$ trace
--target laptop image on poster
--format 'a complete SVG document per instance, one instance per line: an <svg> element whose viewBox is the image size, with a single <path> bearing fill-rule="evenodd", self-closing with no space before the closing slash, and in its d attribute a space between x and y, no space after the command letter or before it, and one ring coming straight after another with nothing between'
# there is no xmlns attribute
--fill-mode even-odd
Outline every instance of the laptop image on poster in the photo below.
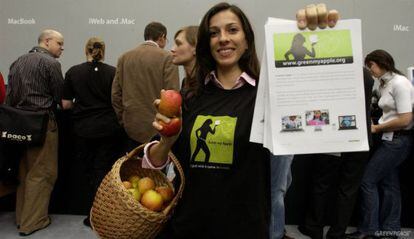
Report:
<svg viewBox="0 0 414 239"><path fill-rule="evenodd" d="M357 129L356 122L356 116L354 115L346 115L342 116L338 116L339 126L339 130L346 130L353 129Z"/></svg>
<svg viewBox="0 0 414 239"><path fill-rule="evenodd" d="M302 119L301 115L289 115L291 116L286 116L282 117L282 127L281 132L291 132L300 131L304 131L302 125Z"/></svg>

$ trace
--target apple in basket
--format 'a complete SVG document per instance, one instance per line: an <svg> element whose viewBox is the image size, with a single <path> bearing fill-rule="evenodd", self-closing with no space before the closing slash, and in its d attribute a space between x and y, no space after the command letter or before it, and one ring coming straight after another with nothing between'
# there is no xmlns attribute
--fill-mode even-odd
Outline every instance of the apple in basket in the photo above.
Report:
<svg viewBox="0 0 414 239"><path fill-rule="evenodd" d="M174 193L171 187L167 186L163 185L165 186L160 186L155 189L156 193L157 192L162 196L164 203L168 203L173 199Z"/></svg>
<svg viewBox="0 0 414 239"><path fill-rule="evenodd" d="M182 102L182 98L180 93L174 90L163 90L165 91L161 91L161 100L158 107L159 112L164 115L171 118L179 116Z"/></svg>
<svg viewBox="0 0 414 239"><path fill-rule="evenodd" d="M123 186L127 189L129 189L133 188L132 183L128 181L124 181L122 182Z"/></svg>
<svg viewBox="0 0 414 239"><path fill-rule="evenodd" d="M181 119L177 117L173 117L175 118L170 119L170 121L168 124L163 122L164 121L158 121L159 123L163 128L159 131L161 135L168 137L175 135L179 133L181 128Z"/></svg>
<svg viewBox="0 0 414 239"><path fill-rule="evenodd" d="M143 194L147 191L155 188L155 183L152 179L148 177L143 177L145 178L141 178L138 182L138 188L141 194Z"/></svg>
<svg viewBox="0 0 414 239"><path fill-rule="evenodd" d="M161 195L152 189L148 190L142 195L141 201L141 204L145 207L153 211L161 211L163 207L163 199Z"/></svg>
<svg viewBox="0 0 414 239"><path fill-rule="evenodd" d="M137 188L138 187L138 183L140 179L139 176L135 175L131 175L133 176L130 176L129 180L128 180L132 185L133 188Z"/></svg>
<svg viewBox="0 0 414 239"><path fill-rule="evenodd" d="M134 198L135 200L139 202L141 198L141 194L137 188L131 188L127 190L129 191L127 192L131 193L131 194Z"/></svg>

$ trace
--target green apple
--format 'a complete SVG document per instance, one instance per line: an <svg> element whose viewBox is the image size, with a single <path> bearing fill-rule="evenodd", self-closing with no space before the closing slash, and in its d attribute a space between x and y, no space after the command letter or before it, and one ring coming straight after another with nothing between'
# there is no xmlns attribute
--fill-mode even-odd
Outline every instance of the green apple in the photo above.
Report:
<svg viewBox="0 0 414 239"><path fill-rule="evenodd" d="M130 188L132 189L128 189L128 190L132 195L136 201L140 201L141 197L141 194L137 188Z"/></svg>
<svg viewBox="0 0 414 239"><path fill-rule="evenodd" d="M128 181L131 182L133 188L138 188L138 183L140 180L139 176L135 175L134 175L130 177Z"/></svg>

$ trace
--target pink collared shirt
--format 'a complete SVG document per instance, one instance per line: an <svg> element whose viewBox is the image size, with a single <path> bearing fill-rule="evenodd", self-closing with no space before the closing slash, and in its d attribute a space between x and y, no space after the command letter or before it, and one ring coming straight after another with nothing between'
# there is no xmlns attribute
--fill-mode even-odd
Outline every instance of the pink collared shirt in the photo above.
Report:
<svg viewBox="0 0 414 239"><path fill-rule="evenodd" d="M150 147L155 144L159 142L157 141L153 141L149 143L144 147L144 156L142 162L142 168L157 169L162 169L166 166L167 166L170 161L169 158L165 163L165 164L159 167L154 167L156 166L152 165L151 161L148 156ZM239 77L236 82L236 84L230 89L232 90L237 89L241 87L246 83L251 85L252 86L256 86L256 80L249 76L247 73L243 72ZM224 89L223 85L221 83L217 78L214 71L212 71L206 78L204 83L207 84L211 81L219 88Z"/></svg>
<svg viewBox="0 0 414 239"><path fill-rule="evenodd" d="M241 87L246 83L250 84L252 86L256 86L256 80L249 76L247 73L243 72L239 77L236 82L236 84L230 89L237 89ZM214 71L212 71L206 78L204 83L206 84L211 81L219 88L224 89L223 85L222 84L217 78Z"/></svg>

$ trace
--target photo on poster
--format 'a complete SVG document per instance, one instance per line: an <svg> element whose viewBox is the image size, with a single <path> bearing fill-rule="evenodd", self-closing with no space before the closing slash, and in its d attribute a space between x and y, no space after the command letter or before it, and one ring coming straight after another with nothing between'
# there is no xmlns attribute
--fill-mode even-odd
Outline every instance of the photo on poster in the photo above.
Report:
<svg viewBox="0 0 414 239"><path fill-rule="evenodd" d="M357 129L356 120L356 116L354 115L345 115L341 116L338 116L339 128L339 130L346 130L353 129Z"/></svg>
<svg viewBox="0 0 414 239"><path fill-rule="evenodd" d="M291 67L314 66L322 65L345 64L349 64L354 62L352 50L352 42L350 30L330 30L328 31L300 32L286 33L277 33L273 34L275 67Z"/></svg>
<svg viewBox="0 0 414 239"><path fill-rule="evenodd" d="M281 131L284 132L288 132L303 131L302 120L302 116L300 115L290 115L288 116L283 116L281 122L282 120Z"/></svg>
<svg viewBox="0 0 414 239"><path fill-rule="evenodd" d="M311 111L306 111L306 125L309 126L318 126L329 125L329 111L327 110L309 110Z"/></svg>

